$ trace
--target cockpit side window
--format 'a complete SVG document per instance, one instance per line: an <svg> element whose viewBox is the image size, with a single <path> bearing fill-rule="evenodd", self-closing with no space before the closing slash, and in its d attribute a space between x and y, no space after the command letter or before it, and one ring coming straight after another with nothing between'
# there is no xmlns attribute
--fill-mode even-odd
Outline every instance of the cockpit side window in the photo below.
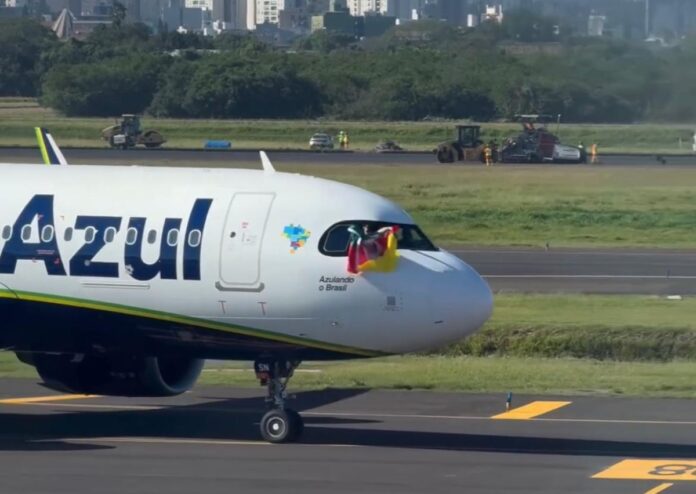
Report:
<svg viewBox="0 0 696 494"><path fill-rule="evenodd" d="M416 225L406 224L398 224L373 221L356 220L341 222L333 225L323 234L319 242L319 249L322 254L333 257L347 257L351 239L350 229L356 231L363 232L367 235L377 232L380 228L393 226L397 227L396 235L397 241L397 249L402 250L437 251L439 250Z"/></svg>

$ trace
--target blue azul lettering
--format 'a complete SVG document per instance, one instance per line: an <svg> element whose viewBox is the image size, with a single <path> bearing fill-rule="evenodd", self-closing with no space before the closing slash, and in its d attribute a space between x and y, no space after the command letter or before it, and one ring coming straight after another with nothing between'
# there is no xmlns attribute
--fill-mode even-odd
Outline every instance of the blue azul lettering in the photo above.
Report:
<svg viewBox="0 0 696 494"><path fill-rule="evenodd" d="M154 278L159 274L162 279L177 279L176 266L177 247L169 245L167 238L171 230L179 230L181 223L181 219L175 219L169 218L165 219L164 226L160 242L160 251L158 259L153 264L149 264L143 261L142 256L142 246L145 235L145 226L146 218L131 218L128 225L129 229L134 228L137 232L135 242L131 244L126 243L124 256L126 265L130 275L137 280L149 280Z"/></svg>
<svg viewBox="0 0 696 494"><path fill-rule="evenodd" d="M187 226L184 241L184 261L183 268L185 280L200 280L201 276L200 272L202 239L204 229L210 207L212 203L212 199L197 199L192 209ZM200 236L197 245L192 245L190 241L191 235L195 231L200 231Z"/></svg>
<svg viewBox="0 0 696 494"><path fill-rule="evenodd" d="M70 276L77 276L108 277L119 277L118 262L96 262L92 260L104 246L106 243L104 236L104 232L107 228L112 227L118 231L121 224L121 217L77 216L75 224L75 229L80 230L85 230L89 228L94 228L95 232L94 238L90 242L86 242L75 254L70 261Z"/></svg>
<svg viewBox="0 0 696 494"><path fill-rule="evenodd" d="M13 235L6 242L0 255L0 273L7 274L14 274L18 260L29 260L43 262L49 275L66 275L58 247L55 234L53 207L53 195L35 195L27 204L17 218L13 225ZM39 242L30 242L22 238L22 229L33 224L37 218L38 231L36 235ZM49 238L42 234L47 226L51 228Z"/></svg>
<svg viewBox="0 0 696 494"><path fill-rule="evenodd" d="M161 233L158 259L151 264L144 261L142 255L146 217L133 217L128 220L128 228L136 230L137 234L133 240L125 242L124 261L128 274L138 280L149 280L158 276L162 279L177 280L177 260L178 246L183 243L183 278L187 280L201 280L201 258L203 233L213 199L196 199L189 215L185 235L180 235L183 220L179 218L166 218ZM67 275L59 250L54 220L54 195L39 194L32 197L14 222L11 236L4 244L0 253L0 274L14 274L19 260L27 260L43 262L48 275ZM116 260L93 261L106 244L105 232L111 227L118 233L125 219L118 216L93 216L81 215L76 218L74 229L89 232L89 237L70 260L70 276L119 278L119 264ZM35 223L39 231L30 230L28 236L22 232L32 227Z"/></svg>

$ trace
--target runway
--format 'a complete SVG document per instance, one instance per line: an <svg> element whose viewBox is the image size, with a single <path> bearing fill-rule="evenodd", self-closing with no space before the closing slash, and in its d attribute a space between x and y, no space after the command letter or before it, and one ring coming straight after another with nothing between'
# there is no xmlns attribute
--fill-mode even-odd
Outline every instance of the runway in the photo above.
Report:
<svg viewBox="0 0 696 494"><path fill-rule="evenodd" d="M452 252L475 268L486 279L493 290L499 292L576 293L672 295L696 295L696 252L637 249L531 249L497 248L464 249L453 248Z"/></svg>
<svg viewBox="0 0 696 494"><path fill-rule="evenodd" d="M215 151L168 149L132 149L124 151L105 148L62 148L68 162L79 164L115 164L132 165L165 164L172 166L226 166L255 165L259 163L258 151L248 150ZM385 165L391 166L408 165L441 166L436 160L434 154L425 152L402 153L346 152L278 151L268 150L269 157L277 166L288 165ZM696 166L696 155L686 155L673 156L639 155L600 155L601 165L612 166ZM0 148L0 162L31 163L40 163L40 155L38 149L30 148L9 148ZM480 166L479 162L456 164L463 166ZM547 164L537 166L586 166L574 165ZM521 166L518 164L498 164L498 166Z"/></svg>
<svg viewBox="0 0 696 494"><path fill-rule="evenodd" d="M393 492L398 493L591 493L644 494L660 487L669 494L696 492L696 425L693 402L686 400L664 400L515 396L511 415L491 418L504 412L505 396L406 391L331 390L299 393L293 404L305 417L306 429L301 444L269 445L257 439L257 424L263 403L258 390L202 387L179 397L166 399L144 398L135 399L68 396L53 402L49 392L27 380L5 380L0 385L2 429L0 433L0 468L3 492L73 494L77 492L126 493L317 493Z"/></svg>

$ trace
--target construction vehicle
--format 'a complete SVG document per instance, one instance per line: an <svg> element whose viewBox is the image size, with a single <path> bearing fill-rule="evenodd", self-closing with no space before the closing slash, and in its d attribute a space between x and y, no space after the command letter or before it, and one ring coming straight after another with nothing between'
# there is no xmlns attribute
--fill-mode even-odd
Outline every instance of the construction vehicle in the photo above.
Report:
<svg viewBox="0 0 696 494"><path fill-rule="evenodd" d="M121 117L121 122L116 125L108 127L102 130L102 138L107 141L112 148L128 149L137 145L143 145L148 148L156 148L162 145L166 141L158 131L154 130L142 130L139 116L132 114L123 114Z"/></svg>
<svg viewBox="0 0 696 494"><path fill-rule="evenodd" d="M562 144L557 136L548 131L545 124L554 120L550 115L517 115L515 119L523 124L523 131L515 137L508 138L502 147L500 157L502 162L511 163L581 163L586 161L586 155L581 148ZM560 114L557 119L560 125Z"/></svg>
<svg viewBox="0 0 696 494"><path fill-rule="evenodd" d="M452 163L456 161L484 161L483 155L484 143L480 138L481 128L479 125L456 125L457 137L455 141L449 141L439 144L435 152L439 163Z"/></svg>

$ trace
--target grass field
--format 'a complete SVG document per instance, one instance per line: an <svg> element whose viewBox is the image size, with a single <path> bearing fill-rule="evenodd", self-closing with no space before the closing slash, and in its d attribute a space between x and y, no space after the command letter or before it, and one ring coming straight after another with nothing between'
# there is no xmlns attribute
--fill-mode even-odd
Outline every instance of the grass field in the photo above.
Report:
<svg viewBox="0 0 696 494"><path fill-rule="evenodd" d="M320 364L309 362L302 365L291 382L291 390L307 389L346 388L421 389L444 391L519 393L618 395L656 397L696 397L696 366L693 362L679 361L664 363L640 362L636 363L599 361L562 358L557 359L490 357L434 357L404 356L365 360ZM258 386L249 363L232 363L206 367L198 384L249 387ZM0 354L0 378L21 378L38 379L34 369L18 361L12 353L4 352Z"/></svg>
<svg viewBox="0 0 696 494"><path fill-rule="evenodd" d="M160 130L168 140L166 146L172 148L200 148L206 139L232 140L234 148L305 149L310 136L315 132L327 132L335 135L340 130L348 131L351 140L351 149L370 150L382 139L394 139L408 150L432 150L437 143L453 138L455 122L343 122L326 120L296 121L269 120L265 121L231 120L182 120L143 118L143 127ZM48 127L63 146L101 147L105 145L100 136L100 129L114 124L115 120L106 118L63 118L50 109L42 108L32 99L0 98L0 146L35 146L32 130L34 126ZM586 144L598 143L600 152L636 152L669 153L690 152L694 127L689 125L585 125L569 124L560 126L558 134L564 142L574 145L582 141ZM519 132L519 124L485 123L483 127L485 139L496 139L500 141Z"/></svg>
<svg viewBox="0 0 696 494"><path fill-rule="evenodd" d="M461 342L443 349L445 355L456 356L460 355L522 357L566 357L630 361L660 360L665 361L681 359L696 360L696 298L673 300L655 296L628 296L524 295L498 294L495 298L493 317L480 332Z"/></svg>
<svg viewBox="0 0 696 494"><path fill-rule="evenodd" d="M599 360L588 358L534 358L520 357L525 354L510 345L492 356L451 355L408 356L344 362L303 364L292 383L292 389L338 387L367 387L371 388L453 390L463 391L580 394L610 394L696 397L696 367L692 353L690 359L676 358L668 362ZM610 334L614 341L605 340L606 345L627 346L626 341L642 341L647 348L655 341L664 341L676 348L695 347L696 323L693 319L696 297L678 301L639 296L559 296L497 295L494 316L481 333L497 334L501 339L520 327L526 332L525 339L553 328L570 343L568 348L592 350L594 346L582 344L596 336ZM200 382L206 384L257 386L248 362L210 365L204 372ZM36 377L34 370L18 361L10 352L0 355L0 377ZM675 329L687 334L689 338L674 338ZM633 358L655 358L649 351ZM527 346L527 355L535 355ZM680 353L672 349L673 357ZM542 352L549 348L542 345Z"/></svg>
<svg viewBox="0 0 696 494"><path fill-rule="evenodd" d="M292 389L348 388L424 389L440 391L500 392L502 405L505 393L574 394L650 396L696 397L696 366L691 362L647 363L604 362L591 360L461 357L428 357L406 356L363 361L303 366L299 368L316 372L298 372L292 382ZM219 367L204 371L201 383L206 384L245 386L257 386L252 371Z"/></svg>
<svg viewBox="0 0 696 494"><path fill-rule="evenodd" d="M575 167L521 167L509 168L462 167L457 165L436 167L401 166L397 168L386 166L296 166L291 170L354 184L390 198L406 209L432 238L441 245L472 245L565 246L590 246L696 248L696 169L627 168Z"/></svg>

